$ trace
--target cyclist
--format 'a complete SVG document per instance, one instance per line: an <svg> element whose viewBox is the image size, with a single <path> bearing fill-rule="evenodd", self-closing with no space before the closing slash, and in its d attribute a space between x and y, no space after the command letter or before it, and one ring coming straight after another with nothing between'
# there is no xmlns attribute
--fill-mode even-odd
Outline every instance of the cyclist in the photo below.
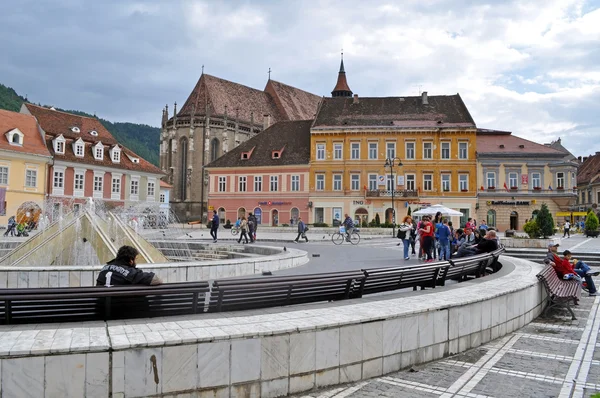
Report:
<svg viewBox="0 0 600 398"><path fill-rule="evenodd" d="M351 217L347 214L345 214L345 218L342 224L345 226L346 236L346 241L349 242L350 242L350 235L354 228L354 223Z"/></svg>

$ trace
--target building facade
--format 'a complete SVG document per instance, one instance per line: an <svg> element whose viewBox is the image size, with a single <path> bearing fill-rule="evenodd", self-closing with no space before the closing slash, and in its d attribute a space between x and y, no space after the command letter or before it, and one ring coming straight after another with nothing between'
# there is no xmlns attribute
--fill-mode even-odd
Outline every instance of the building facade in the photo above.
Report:
<svg viewBox="0 0 600 398"><path fill-rule="evenodd" d="M163 109L162 128L160 150L160 166L173 188L171 195L171 207L182 221L206 219L207 207L206 203L209 180L203 166L214 161L276 122L313 119L319 102L320 97L273 80L269 79L264 90L258 90L203 73L182 108L178 111L175 104L173 116L169 115L168 108Z"/></svg>
<svg viewBox="0 0 600 398"><path fill-rule="evenodd" d="M48 196L53 202L55 212L66 206L71 206L75 209L90 198L102 200L111 206L128 206L143 203L159 203L159 181L163 174L159 169L125 147L121 146L98 119L75 115L26 103L21 107L21 113L34 116L41 128L45 138L47 149L53 157L53 161L49 169L46 190Z"/></svg>
<svg viewBox="0 0 600 398"><path fill-rule="evenodd" d="M555 220L561 223L565 221L565 215L571 211L577 197L577 186L576 177L578 162L571 160L566 160L564 152L551 147L539 144L514 136L509 132L479 129L477 137L477 158L479 193L477 221L486 220L487 224L503 231L507 229L521 230L526 221L534 217L542 203L546 203Z"/></svg>
<svg viewBox="0 0 600 398"><path fill-rule="evenodd" d="M34 117L4 110L0 110L0 172L0 224L6 225L9 217L15 216L18 222L37 221L37 216L45 209L45 191L48 168L52 158L46 146L44 135Z"/></svg>
<svg viewBox="0 0 600 398"><path fill-rule="evenodd" d="M596 152L595 154L580 158L581 164L578 170L577 177L578 198L577 203L577 210L580 211L585 212L595 204L596 205L600 204L600 152Z"/></svg>
<svg viewBox="0 0 600 398"><path fill-rule="evenodd" d="M312 121L278 122L206 166L209 175L208 198L208 210L217 210L223 224L228 220L234 224L238 217L247 216L251 211L257 218L258 224L274 226L285 224L295 224L300 216L306 221L309 216L309 191L308 186L310 150L310 128Z"/></svg>

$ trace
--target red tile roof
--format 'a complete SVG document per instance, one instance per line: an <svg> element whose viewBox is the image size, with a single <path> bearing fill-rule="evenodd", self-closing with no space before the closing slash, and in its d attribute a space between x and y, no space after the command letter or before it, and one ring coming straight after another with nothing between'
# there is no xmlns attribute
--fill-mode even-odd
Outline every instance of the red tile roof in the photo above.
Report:
<svg viewBox="0 0 600 398"><path fill-rule="evenodd" d="M509 132L499 132L499 134L488 133L482 134L478 130L477 139L477 154L518 154L537 155L535 154L555 155L559 158L565 156L562 152L557 150L513 135Z"/></svg>
<svg viewBox="0 0 600 398"><path fill-rule="evenodd" d="M19 113L4 110L0 110L0 135L0 149L13 151L22 153L46 156L50 157L50 154L46 147L44 138L34 117ZM5 134L16 128L24 134L23 145L14 145L9 143Z"/></svg>
<svg viewBox="0 0 600 398"><path fill-rule="evenodd" d="M585 185L592 183L597 182L600 177L600 152L596 152L596 154L590 156L579 166L577 174L577 186L581 188Z"/></svg>
<svg viewBox="0 0 600 398"><path fill-rule="evenodd" d="M160 188L171 189L173 188L173 186L162 180L160 180L160 185L159 183Z"/></svg>
<svg viewBox="0 0 600 398"><path fill-rule="evenodd" d="M46 134L47 149L55 159L94 166L102 166L120 169L157 174L164 174L160 169L125 147L119 144L122 151L119 163L112 163L109 150L119 143L106 128L102 125L98 119L71 114L42 107L27 103L25 106L27 111L36 118L39 124ZM54 153L52 140L62 134L65 139L65 154ZM72 143L80 138L83 140L85 145L83 158L75 156ZM99 142L104 145L104 153L103 160L96 160L91 147ZM127 155L139 159L139 163L134 163ZM72 132L73 127L79 128L80 132ZM90 131L96 131L97 135L91 135Z"/></svg>
<svg viewBox="0 0 600 398"><path fill-rule="evenodd" d="M291 86L273 80L269 80L264 90L274 101L280 114L285 116L285 120L291 121L294 120L305 120L314 119L321 97Z"/></svg>

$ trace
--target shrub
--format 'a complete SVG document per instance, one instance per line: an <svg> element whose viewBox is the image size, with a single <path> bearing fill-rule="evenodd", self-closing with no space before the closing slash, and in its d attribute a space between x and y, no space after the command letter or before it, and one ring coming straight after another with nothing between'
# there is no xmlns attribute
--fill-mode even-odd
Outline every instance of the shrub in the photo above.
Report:
<svg viewBox="0 0 600 398"><path fill-rule="evenodd" d="M375 226L379 227L381 224L380 217L378 213L377 213L375 217Z"/></svg>
<svg viewBox="0 0 600 398"><path fill-rule="evenodd" d="M543 203L535 221L540 229L540 235L544 238L548 238L554 234L554 222L552 217L546 204Z"/></svg>
<svg viewBox="0 0 600 398"><path fill-rule="evenodd" d="M367 228L368 226L368 224L366 220L363 220L361 226L363 228Z"/></svg>
<svg viewBox="0 0 600 398"><path fill-rule="evenodd" d="M409 205L407 213L408 216L411 216L412 211L411 213L411 208Z"/></svg>
<svg viewBox="0 0 600 398"><path fill-rule="evenodd" d="M315 222L314 224L313 222L313 227L327 227L330 226L326 223L322 222Z"/></svg>
<svg viewBox="0 0 600 398"><path fill-rule="evenodd" d="M369 222L368 226L369 224L369 227L376 227L376 221L377 220L373 219Z"/></svg>
<svg viewBox="0 0 600 398"><path fill-rule="evenodd" d="M534 220L529 220L523 227L524 232L527 233L530 238L538 238L540 235L540 229L536 221Z"/></svg>
<svg viewBox="0 0 600 398"><path fill-rule="evenodd" d="M227 218L225 225L231 225L231 221L228 219Z"/></svg>
<svg viewBox="0 0 600 398"><path fill-rule="evenodd" d="M289 227L289 224L285 223L281 224L282 227Z"/></svg>
<svg viewBox="0 0 600 398"><path fill-rule="evenodd" d="M385 228L392 228L392 223L391 223L387 221L386 222L380 225L380 227Z"/></svg>
<svg viewBox="0 0 600 398"><path fill-rule="evenodd" d="M595 211L590 211L587 216L586 218L585 225L585 230L588 231L594 231L598 230L599 222L598 218L594 212Z"/></svg>

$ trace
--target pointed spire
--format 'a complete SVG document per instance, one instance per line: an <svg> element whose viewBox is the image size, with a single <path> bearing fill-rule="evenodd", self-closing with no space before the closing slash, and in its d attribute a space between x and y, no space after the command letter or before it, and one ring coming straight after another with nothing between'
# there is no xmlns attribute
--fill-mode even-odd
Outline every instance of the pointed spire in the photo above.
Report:
<svg viewBox="0 0 600 398"><path fill-rule="evenodd" d="M173 126L176 130L177 116L177 102L175 102L174 105L174 113L173 122Z"/></svg>
<svg viewBox="0 0 600 398"><path fill-rule="evenodd" d="M332 97L352 97L352 93L353 94L348 85L345 72L343 60L343 49L341 55L341 61L340 68L336 85L332 92Z"/></svg>

